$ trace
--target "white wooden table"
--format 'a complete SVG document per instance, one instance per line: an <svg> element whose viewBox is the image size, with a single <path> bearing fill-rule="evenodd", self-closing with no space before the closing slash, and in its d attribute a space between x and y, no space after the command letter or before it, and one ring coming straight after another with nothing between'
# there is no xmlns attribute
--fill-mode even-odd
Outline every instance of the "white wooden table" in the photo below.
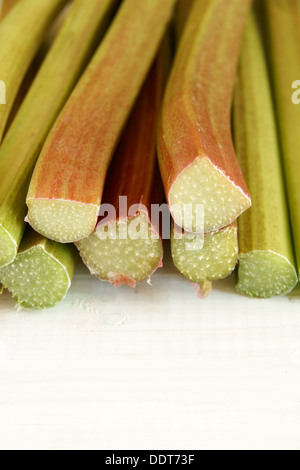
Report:
<svg viewBox="0 0 300 470"><path fill-rule="evenodd" d="M272 300L250 300L234 293L234 278L217 284L212 295L205 301L198 300L191 286L168 264L152 278L153 287L146 283L133 290L126 288L116 289L89 276L84 268L79 268L68 296L58 308L43 312L17 311L7 293L0 298L0 444L1 449L220 449L300 449L300 298L280 298Z"/></svg>

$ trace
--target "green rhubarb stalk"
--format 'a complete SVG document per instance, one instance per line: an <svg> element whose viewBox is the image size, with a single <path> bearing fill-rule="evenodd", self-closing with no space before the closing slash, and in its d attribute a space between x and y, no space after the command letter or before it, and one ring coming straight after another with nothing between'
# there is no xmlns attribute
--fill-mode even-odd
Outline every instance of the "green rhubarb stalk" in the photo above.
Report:
<svg viewBox="0 0 300 470"><path fill-rule="evenodd" d="M10 291L20 307L35 309L41 309L53 307L64 298L67 293L70 286L78 256L76 249L73 245L63 245L49 240L36 233L31 229L27 229L16 258L11 264L0 269L0 281L5 289Z"/></svg>
<svg viewBox="0 0 300 470"><path fill-rule="evenodd" d="M62 242L75 242L87 237L93 232L96 227L107 171L124 126L156 54L171 17L176 0L124 0L108 32L52 129L45 143L33 175L27 197L28 213L28 221L36 231L51 239Z"/></svg>
<svg viewBox="0 0 300 470"><path fill-rule="evenodd" d="M238 257L237 224L235 223L216 232L207 233L203 235L194 233L184 232L173 227L171 238L171 252L173 261L175 266L185 277L198 286L197 291L201 297L205 297L211 290L211 282L228 277L232 273L236 266Z"/></svg>
<svg viewBox="0 0 300 470"><path fill-rule="evenodd" d="M22 0L16 5L0 24L0 79L5 85L5 104L0 104L0 143L3 136L8 118L17 94L23 79L33 59L41 44L47 30L53 20L59 11L67 2L67 0L50 0L46 1L36 0Z"/></svg>
<svg viewBox="0 0 300 470"><path fill-rule="evenodd" d="M300 0L266 0L268 28L267 26L269 38L268 53L271 59L271 68L275 94L275 99L282 151L291 220L293 232L294 243L298 267L298 273L300 273L300 188L299 180L300 170L300 133L299 129L300 117L300 102L299 98L300 78Z"/></svg>
<svg viewBox="0 0 300 470"><path fill-rule="evenodd" d="M237 290L250 296L266 298L276 295L283 295L289 293L297 283L297 276L295 266L284 185L280 157L277 133L267 68L261 39L256 17L252 13L248 23L243 46L234 102L234 127L236 148L241 167L246 179L252 198L253 204L251 209L240 217L238 222L239 232L239 245L240 249Z"/></svg>
<svg viewBox="0 0 300 470"><path fill-rule="evenodd" d="M99 0L75 0L62 27L51 48L7 134L0 148L0 173L2 178L0 188L0 267L11 263L15 257L25 229L24 218L26 214L26 207L25 200L32 172L43 143L54 121L69 95L92 52L99 37L100 31L104 32L115 8L118 4L117 0L103 0L99 6Z"/></svg>
<svg viewBox="0 0 300 470"><path fill-rule="evenodd" d="M54 40L66 17L70 7L70 4L67 4L61 11L49 28L44 39L40 48L37 53L26 74L19 89L9 116L6 126L6 133L15 118L15 117L37 74L37 73L41 66L52 45Z"/></svg>

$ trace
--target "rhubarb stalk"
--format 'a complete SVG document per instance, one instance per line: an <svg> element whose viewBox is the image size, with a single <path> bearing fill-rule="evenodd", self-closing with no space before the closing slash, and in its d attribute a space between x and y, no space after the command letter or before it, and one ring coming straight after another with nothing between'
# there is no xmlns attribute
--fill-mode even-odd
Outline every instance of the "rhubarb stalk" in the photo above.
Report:
<svg viewBox="0 0 300 470"><path fill-rule="evenodd" d="M106 0L101 2L101 9L98 0L75 0L62 27L51 48L7 134L0 148L0 173L2 178L0 188L0 267L8 264L14 260L25 229L24 218L26 214L26 206L25 201L31 176L42 145L54 121L69 95L91 54L95 47L95 39L99 40L99 34L104 32L110 19L118 4L117 0Z"/></svg>
<svg viewBox="0 0 300 470"><path fill-rule="evenodd" d="M238 216L250 206L250 196L235 155L231 133L231 109L233 89L242 35L251 0L195 0L181 40L165 96L161 122L158 134L158 145L161 173L170 210L177 225L194 232L201 231L202 227L197 222L197 213L198 205L204 205L205 213L205 232L217 230L232 223ZM192 210L182 217L186 205L191 205Z"/></svg>
<svg viewBox="0 0 300 470"><path fill-rule="evenodd" d="M234 103L234 124L235 140L238 157L252 196L253 205L251 209L240 217L238 221L239 233L239 245L240 249L237 288L240 292L257 297L268 297L287 294L292 290L297 282L297 277L294 259L280 157L276 126L268 73L263 48L256 17L253 12L249 20L243 45Z"/></svg>
<svg viewBox="0 0 300 470"><path fill-rule="evenodd" d="M64 298L70 286L78 256L76 249L73 245L64 245L48 240L36 233L32 229L28 229L23 238L19 251L15 260L9 265L0 269L0 281L5 288L10 291L20 307L35 309L41 309L53 307Z"/></svg>
<svg viewBox="0 0 300 470"><path fill-rule="evenodd" d="M172 257L175 267L188 279L193 283L205 286L206 290L210 282L228 277L232 273L236 266L238 257L237 226L236 222L230 226L215 232L207 233L202 235L188 232L183 232L173 227L171 239L171 249ZM197 289L202 293L203 287Z"/></svg>
<svg viewBox="0 0 300 470"><path fill-rule="evenodd" d="M49 28L43 41L41 46L38 51L25 76L20 87L9 116L6 126L6 134L8 130L14 119L37 74L42 64L52 45L54 40L64 21L68 13L71 4L67 4L61 11Z"/></svg>
<svg viewBox="0 0 300 470"><path fill-rule="evenodd" d="M132 287L148 277L158 268L162 266L163 247L157 227L151 223L151 204L163 202L163 190L161 190L161 199L156 198L157 188L162 186L160 179L156 154L156 135L157 121L166 74L169 51L169 47L165 44L149 74L136 103L123 134L109 170L101 203L116 209L116 213L111 217L99 221L97 228L90 236L77 243L81 257L92 273L118 287L125 283ZM129 213L124 213L119 203L119 195L127 198L126 205L133 210ZM133 227L138 229L140 236L136 239L132 238L131 231Z"/></svg>
<svg viewBox="0 0 300 470"><path fill-rule="evenodd" d="M171 16L175 0L125 0L107 34L52 130L44 146L32 179L27 199L28 211L28 220L35 230L52 239L62 242L78 241L90 235L94 230L97 222L106 174L111 159L128 116L154 58Z"/></svg>
<svg viewBox="0 0 300 470"><path fill-rule="evenodd" d="M268 52L271 59L271 66L280 136L286 183L296 256L298 267L298 272L300 276L300 186L299 182L300 168L300 134L299 130L300 116L300 44L300 0L266 0L267 14L269 42Z"/></svg>
<svg viewBox="0 0 300 470"><path fill-rule="evenodd" d="M3 136L8 118L17 94L23 79L42 41L49 26L59 11L67 2L67 0L50 0L46 1L36 0L22 0L16 4L9 14L0 24L0 81L5 84L5 104L0 104L0 143Z"/></svg>
<svg viewBox="0 0 300 470"><path fill-rule="evenodd" d="M225 278L230 275L236 266L238 254L237 224L235 223L225 228L214 232L204 234L188 232L183 232L174 223L171 236L171 250L173 261L175 266L185 277L191 281L199 297L204 298L208 296L212 289L212 281ZM178 0L175 20L177 39L177 43L179 44L190 13L196 0Z"/></svg>

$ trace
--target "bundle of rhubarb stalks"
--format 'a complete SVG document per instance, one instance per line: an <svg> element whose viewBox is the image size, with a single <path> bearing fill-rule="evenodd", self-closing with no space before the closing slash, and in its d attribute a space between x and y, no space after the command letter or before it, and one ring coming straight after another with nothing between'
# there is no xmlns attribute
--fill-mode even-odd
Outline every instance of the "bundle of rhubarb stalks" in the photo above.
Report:
<svg viewBox="0 0 300 470"><path fill-rule="evenodd" d="M76 263L81 258L93 275L116 286L126 284L133 288L163 266L163 244L169 237L174 265L195 287L199 296L204 297L211 291L212 282L227 277L237 268L237 291L249 296L265 298L289 293L297 286L300 263L300 107L297 102L300 73L300 0L71 0L2 0L0 19L0 284L10 291L20 306L39 309L54 306L64 298L70 286Z"/></svg>

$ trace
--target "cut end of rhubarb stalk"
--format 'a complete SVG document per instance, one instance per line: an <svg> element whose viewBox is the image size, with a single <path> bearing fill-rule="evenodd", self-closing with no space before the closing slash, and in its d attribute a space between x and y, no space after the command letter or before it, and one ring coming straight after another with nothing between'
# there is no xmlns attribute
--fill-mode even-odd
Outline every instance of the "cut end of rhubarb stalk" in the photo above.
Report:
<svg viewBox="0 0 300 470"><path fill-rule="evenodd" d="M70 286L70 279L67 271L63 265L40 246L37 246L19 254L13 263L1 269L0 270L0 276L1 282L6 289L10 291L20 306L27 308L38 309L42 309L52 307L64 298Z"/></svg>
<svg viewBox="0 0 300 470"><path fill-rule="evenodd" d="M187 278L194 283L200 284L206 281L211 281L225 278L230 275L235 268L237 262L238 254L237 229L235 224L217 232L206 234L203 241L203 236L195 236L191 238L191 234L185 234L180 238L176 238L173 233L171 243L171 251L174 264L179 271Z"/></svg>
<svg viewBox="0 0 300 470"><path fill-rule="evenodd" d="M89 236L93 231L96 226L99 208L94 205L81 203L77 202L54 199L27 199L28 210L27 220L35 231L52 240L63 243L69 243L80 240Z"/></svg>
<svg viewBox="0 0 300 470"><path fill-rule="evenodd" d="M15 258L17 253L17 246L15 242L10 235L4 228L4 227L0 225L0 267L6 266L7 265L14 261Z"/></svg>
<svg viewBox="0 0 300 470"><path fill-rule="evenodd" d="M240 255L238 273L238 282L236 287L238 291L251 297L265 298L269 298L273 296L282 296L291 292L297 284L297 275L295 269L288 259L283 256L273 252L261 251L263 252L253 252Z"/></svg>
<svg viewBox="0 0 300 470"><path fill-rule="evenodd" d="M218 230L230 224L237 219L237 217L251 206L251 201L248 195L243 192L241 188L237 186L205 157L201 157L194 160L177 178L170 189L169 196L169 203L171 207L172 216L179 227L183 227L186 231L197 232L209 232ZM204 226L203 228L201 218L197 218L197 205L203 205L204 211ZM187 205L191 205L192 210L190 211ZM182 220L184 214L184 224Z"/></svg>
<svg viewBox="0 0 300 470"><path fill-rule="evenodd" d="M108 281L116 287L125 284L134 287L138 283L146 279L158 268L162 265L163 250L161 240L155 232L146 215L141 213L135 217L130 219L126 218L103 225L98 225L97 229L88 238L77 243L82 258L84 262L88 267L91 273L103 280ZM137 230L140 234L140 238L136 240Z"/></svg>

